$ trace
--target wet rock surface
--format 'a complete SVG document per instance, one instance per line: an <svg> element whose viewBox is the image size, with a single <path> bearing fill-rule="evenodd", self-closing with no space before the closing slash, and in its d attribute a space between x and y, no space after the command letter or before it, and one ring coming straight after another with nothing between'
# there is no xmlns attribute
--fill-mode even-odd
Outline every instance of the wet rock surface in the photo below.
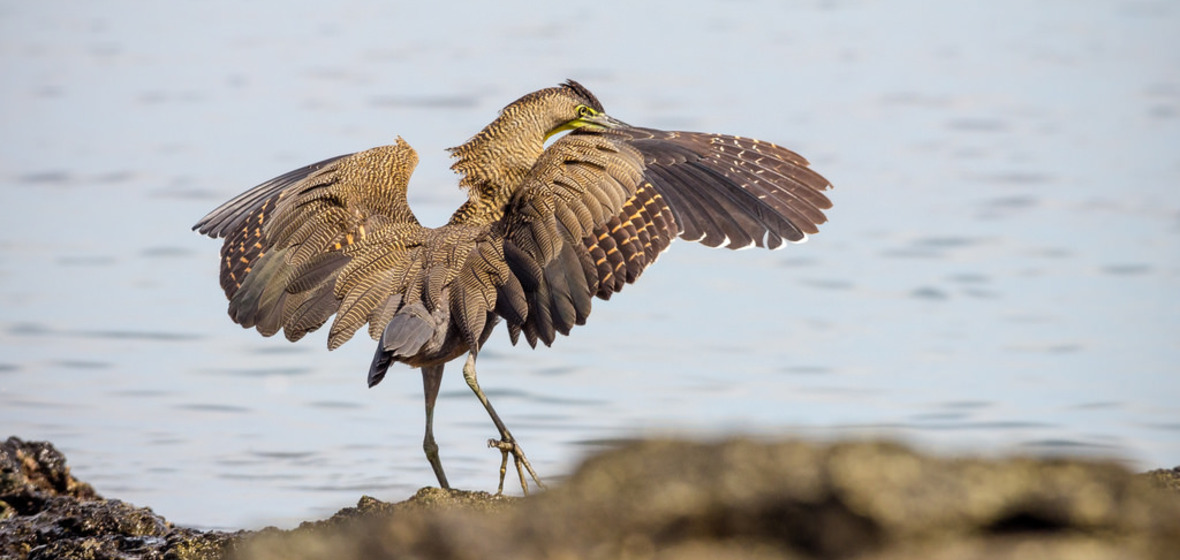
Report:
<svg viewBox="0 0 1180 560"><path fill-rule="evenodd" d="M24 442L14 436L0 444L0 558L25 560L58 559L158 559L199 560L225 557L240 534L205 532L175 527L149 509L101 497L89 485L74 478L70 473L64 456L48 442Z"/></svg>
<svg viewBox="0 0 1180 560"><path fill-rule="evenodd" d="M729 558L776 559L840 558L892 560L906 558L961 559L1172 559L1180 557L1180 468L1134 475L1114 463L1055 459L983 459L930 457L891 443L766 442L740 439L708 443L677 441L643 441L591 458L556 489L528 498L504 498L485 493L424 488L406 502L388 503L366 497L324 521L308 522L291 531L208 533L174 527L148 509L98 497L90 487L69 477L64 458L47 443L25 443L12 437L0 447L0 558L239 558L243 559L380 558L466 559L485 558Z"/></svg>

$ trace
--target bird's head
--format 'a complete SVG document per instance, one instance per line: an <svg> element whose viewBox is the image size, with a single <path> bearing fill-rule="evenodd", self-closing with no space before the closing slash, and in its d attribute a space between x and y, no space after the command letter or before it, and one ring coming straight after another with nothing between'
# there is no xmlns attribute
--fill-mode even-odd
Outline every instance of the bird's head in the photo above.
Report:
<svg viewBox="0 0 1180 560"><path fill-rule="evenodd" d="M546 140L557 134L570 130L579 129L597 130L625 126L622 122L607 115L598 99L586 88L574 80L568 80L558 87L550 88L536 92L543 105L543 114L549 118Z"/></svg>
<svg viewBox="0 0 1180 560"><path fill-rule="evenodd" d="M572 79L560 85L535 91L520 98L503 108L497 118L465 143L449 150L457 160L451 168L463 176L460 182L462 186L475 189L473 196L492 201L494 206L506 202L523 177L535 164L551 138L563 132L573 130L604 130L627 125L606 114L597 98L586 88Z"/></svg>

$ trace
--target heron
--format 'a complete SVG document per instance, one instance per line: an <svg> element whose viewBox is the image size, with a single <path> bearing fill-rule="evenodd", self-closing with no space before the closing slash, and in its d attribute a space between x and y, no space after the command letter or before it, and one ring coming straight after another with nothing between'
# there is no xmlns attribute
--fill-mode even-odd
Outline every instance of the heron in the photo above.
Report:
<svg viewBox="0 0 1180 560"><path fill-rule="evenodd" d="M595 95L574 80L530 93L505 106L493 121L460 146L449 149L467 198L445 224L435 228L420 224L407 202L407 188L418 154L399 136L393 144L326 159L267 180L218 206L192 227L202 234L222 239L220 277L232 321L269 337L280 331L293 343L334 317L326 335L329 350L339 347L363 327L378 344L367 375L370 388L380 382L395 361L421 370L425 404L423 449L441 488L450 488L433 433L435 404L446 363L467 355L462 374L500 434L487 443L501 452L498 493L502 493L510 456L525 495L530 491L526 471L537 488L545 488L521 447L479 386L476 369L477 356L498 323L505 322L511 342L549 345L588 319L594 298L606 300L639 277L677 237L711 247L776 249L816 233L832 203L824 192L832 186L801 155L773 143L730 135L635 127L608 115Z"/></svg>

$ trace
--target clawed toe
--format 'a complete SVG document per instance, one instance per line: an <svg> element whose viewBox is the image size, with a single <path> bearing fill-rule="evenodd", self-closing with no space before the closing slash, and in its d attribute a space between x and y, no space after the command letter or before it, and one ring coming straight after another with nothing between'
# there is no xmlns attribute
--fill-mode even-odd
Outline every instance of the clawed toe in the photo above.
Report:
<svg viewBox="0 0 1180 560"><path fill-rule="evenodd" d="M497 496L502 494L507 470L508 457L511 453L517 472L524 495L529 495L529 487L525 474L526 470L538 488L543 490L547 488L541 481L533 469L520 445L510 435L506 435L500 439L488 439L488 447L499 449L502 454L502 458Z"/></svg>

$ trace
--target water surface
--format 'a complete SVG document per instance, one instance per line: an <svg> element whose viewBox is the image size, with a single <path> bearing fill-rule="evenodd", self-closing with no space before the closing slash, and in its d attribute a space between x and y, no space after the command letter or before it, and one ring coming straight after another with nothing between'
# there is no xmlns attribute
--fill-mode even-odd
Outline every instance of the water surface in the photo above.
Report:
<svg viewBox="0 0 1180 560"><path fill-rule="evenodd" d="M373 344L360 338L329 354L318 332L295 345L238 328L229 321L216 279L218 244L188 230L207 210L252 185L305 163L406 138L421 154L409 199L423 223L440 224L462 200L443 148L461 143L518 95L574 77L596 92L611 114L637 125L734 133L774 141L799 150L836 185L831 222L807 243L777 252L712 250L679 242L635 285L596 307L588 325L546 350L511 346L499 331L480 356L481 382L543 476L557 480L583 456L619 439L654 434L718 435L733 432L825 438L889 436L942 452L1079 454L1115 457L1138 469L1180 465L1180 88L1180 9L1167 1L995 2L968 7L924 2L736 2L672 4L393 3L357 1L333 4L278 2L0 3L0 430L0 434L51 440L68 454L75 473L105 495L148 506L181 525L226 528L288 525L353 504L362 493L397 500L435 481L421 453L421 387L418 373L402 367L371 391L364 384ZM500 456L482 445L495 432L454 365L443 383L436 430L451 483L464 488L493 489Z"/></svg>

